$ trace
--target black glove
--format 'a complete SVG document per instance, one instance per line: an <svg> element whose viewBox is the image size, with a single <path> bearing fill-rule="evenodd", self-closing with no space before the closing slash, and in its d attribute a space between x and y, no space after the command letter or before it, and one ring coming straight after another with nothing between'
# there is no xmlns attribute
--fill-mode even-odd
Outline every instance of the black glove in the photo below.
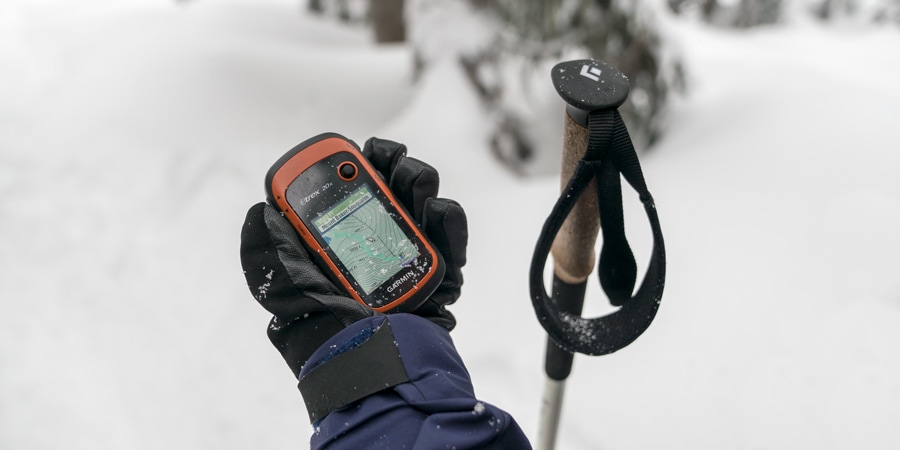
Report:
<svg viewBox="0 0 900 450"><path fill-rule="evenodd" d="M348 297L329 280L314 263L291 224L271 205L260 203L250 208L243 226L241 237L241 261L249 289L260 304L274 315L268 329L268 337L282 355L296 376L311 354L322 344L339 331L358 320L374 315L375 311ZM461 206L452 200L436 198L440 181L437 171L426 163L406 156L406 146L395 142L373 138L364 145L363 154L384 177L392 191L442 255L446 266L444 279L429 299L413 313L428 319L450 331L455 325L455 318L444 306L454 303L459 296L463 280L461 270L466 261L467 225L465 214Z"/></svg>

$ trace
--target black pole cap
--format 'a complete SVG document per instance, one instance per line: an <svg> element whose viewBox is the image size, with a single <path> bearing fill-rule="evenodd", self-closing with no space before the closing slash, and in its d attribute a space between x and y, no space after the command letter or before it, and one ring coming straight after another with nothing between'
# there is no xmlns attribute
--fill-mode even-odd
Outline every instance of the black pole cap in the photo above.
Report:
<svg viewBox="0 0 900 450"><path fill-rule="evenodd" d="M628 78L616 68L602 61L593 59L584 59L558 63L551 71L552 82L558 93L567 104L567 111L575 122L586 127L588 113L597 110L615 109L622 105L628 97L630 89Z"/></svg>

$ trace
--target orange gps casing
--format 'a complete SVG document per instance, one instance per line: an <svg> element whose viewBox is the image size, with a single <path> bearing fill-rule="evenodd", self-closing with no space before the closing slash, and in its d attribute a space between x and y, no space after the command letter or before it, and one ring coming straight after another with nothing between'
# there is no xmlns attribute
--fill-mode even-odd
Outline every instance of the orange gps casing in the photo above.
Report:
<svg viewBox="0 0 900 450"><path fill-rule="evenodd" d="M321 270L353 299L379 312L406 312L414 310L427 300L443 279L444 263L440 254L428 240L390 190L380 174L364 157L355 143L335 133L325 133L307 140L291 149L272 166L266 177L266 191L269 202L281 211L294 227ZM331 246L329 239L316 224L327 213L332 220L325 223L341 222L355 212L334 214L337 205L346 205L354 194L361 190L365 193L364 203L380 202L384 208L375 205L374 214L395 233L390 238L381 239L374 235L355 237L358 243L352 247L357 253L347 265ZM362 248L375 242L399 240L394 236L409 239L404 244L416 254L414 259L402 262L393 261L390 266L375 273L373 264L384 257L378 253L390 253L390 249L369 250L368 262ZM361 267L373 267L365 280L357 280L352 270ZM376 227L359 220L362 224L355 231L365 228L368 233Z"/></svg>

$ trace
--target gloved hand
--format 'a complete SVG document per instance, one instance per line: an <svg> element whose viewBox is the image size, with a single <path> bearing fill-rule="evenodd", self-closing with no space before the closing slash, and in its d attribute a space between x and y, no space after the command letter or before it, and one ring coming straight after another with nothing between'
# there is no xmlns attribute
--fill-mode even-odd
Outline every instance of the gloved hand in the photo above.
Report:
<svg viewBox="0 0 900 450"><path fill-rule="evenodd" d="M258 302L274 315L269 325L268 336L296 376L311 354L323 343L339 331L358 320L375 315L375 311L346 296L324 275L311 258L291 224L271 205L260 203L250 208L244 223L241 236L241 261L249 289ZM455 327L455 317L444 307L455 302L459 296L463 280L461 270L466 261L467 221L462 207L452 200L437 198L439 179L437 171L426 163L406 156L406 146L392 141L372 138L364 145L363 154L383 176L391 190L442 255L446 266L444 279L431 297L413 313L428 319L450 331Z"/></svg>

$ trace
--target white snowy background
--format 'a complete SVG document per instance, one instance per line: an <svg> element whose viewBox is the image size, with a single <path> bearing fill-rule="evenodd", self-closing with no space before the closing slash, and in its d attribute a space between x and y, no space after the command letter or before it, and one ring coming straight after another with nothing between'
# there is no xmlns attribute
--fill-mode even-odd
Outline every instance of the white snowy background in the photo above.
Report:
<svg viewBox="0 0 900 450"><path fill-rule="evenodd" d="M6 0L0 3L0 449L265 449L306 447L310 429L291 374L264 334L268 316L248 295L238 257L239 231L247 207L263 199L262 180L270 164L294 144L323 131L336 131L361 142L373 135L408 143L412 155L436 165L443 177L442 194L459 200L468 211L471 237L464 295L454 309L460 324L453 334L482 399L507 409L534 440L540 399L544 333L533 316L526 281L532 247L558 189L555 177L516 178L490 158L484 114L457 65L438 61L418 84L411 84L411 53L406 46L376 47L367 32L307 17L296 0L174 2L157 0L106 1ZM900 30L851 22L823 25L799 19L781 25L740 32L713 29L683 20L667 20L669 36L680 46L690 72L690 93L673 105L667 136L642 161L658 205L668 249L669 269L666 293L656 322L635 344L609 357L577 357L562 419L560 449L898 449L900 442ZM627 225L643 265L649 252L649 233L636 198L629 197ZM591 289L588 315L607 312L598 289Z"/></svg>

